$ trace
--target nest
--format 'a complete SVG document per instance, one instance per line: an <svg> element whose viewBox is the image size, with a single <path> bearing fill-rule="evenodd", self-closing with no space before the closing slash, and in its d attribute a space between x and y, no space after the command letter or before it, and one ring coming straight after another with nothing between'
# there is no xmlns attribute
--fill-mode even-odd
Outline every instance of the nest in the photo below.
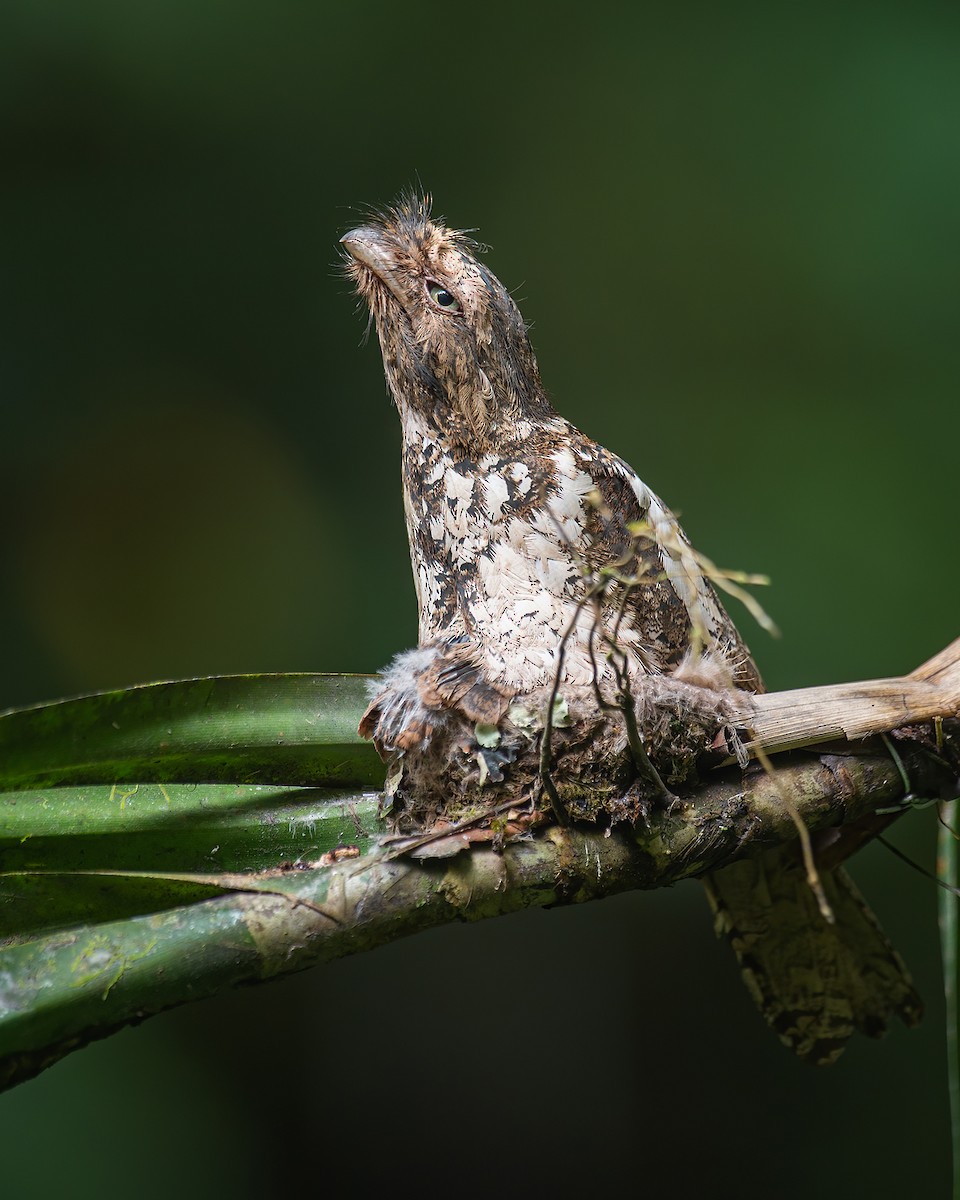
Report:
<svg viewBox="0 0 960 1200"><path fill-rule="evenodd" d="M525 825L556 819L608 824L641 821L654 803L676 802L678 792L694 787L702 771L727 758L738 743L723 691L708 689L666 677L647 676L637 681L627 704L600 707L594 689L548 688L515 699L497 725L478 724L456 709L430 713L430 735L411 747L389 753L386 792L396 833L414 835L443 825L489 825L510 812L526 814Z"/></svg>

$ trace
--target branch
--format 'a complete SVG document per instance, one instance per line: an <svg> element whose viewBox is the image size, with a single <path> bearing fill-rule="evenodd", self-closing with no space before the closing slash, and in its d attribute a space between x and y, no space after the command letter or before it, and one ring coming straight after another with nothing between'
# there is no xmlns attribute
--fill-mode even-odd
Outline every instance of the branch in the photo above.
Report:
<svg viewBox="0 0 960 1200"><path fill-rule="evenodd" d="M746 744L748 750L760 744L769 754L838 739L854 740L901 727L956 715L960 709L960 641L959 637L942 651L907 676L861 682L807 688L734 699L732 707L736 717L752 730L753 736Z"/></svg>
<svg viewBox="0 0 960 1200"><path fill-rule="evenodd" d="M413 861L385 845L366 855L314 869L242 875L188 876L194 885L215 888L216 897L128 919L63 931L8 946L0 954L4 1010L0 1024L0 1086L8 1087L37 1073L73 1049L174 1005L210 995L227 986L262 981L456 920L479 920L526 908L576 903L629 889L662 887L731 862L753 847L783 842L796 832L780 798L787 793L813 833L905 804L902 772L885 749L865 747L859 752L802 753L781 761L772 776L755 766L721 771L693 793L681 812L660 811L640 831L551 826L535 837L523 836L497 852L483 845L441 860ZM913 796L937 795L953 776L920 746L905 742L902 756ZM98 878L130 878L122 872L102 872Z"/></svg>
<svg viewBox="0 0 960 1200"><path fill-rule="evenodd" d="M760 847L790 842L796 836L792 807L814 837L819 865L828 871L918 800L954 795L960 706L960 639L905 678L757 696L737 714L757 745L777 755L772 769L722 767L672 805L658 806L639 824L532 826L521 810L475 818L420 839L390 839L368 782L374 767L370 750L354 733L365 696L361 680L311 676L229 678L154 685L0 715L0 969L0 1087L28 1078L79 1046L147 1016L236 984L262 981L451 921L493 917L527 907L575 903L627 889L652 889L715 870ZM347 791L290 786L319 779L335 782ZM896 739L858 739L900 728ZM783 752L815 742L818 750Z"/></svg>

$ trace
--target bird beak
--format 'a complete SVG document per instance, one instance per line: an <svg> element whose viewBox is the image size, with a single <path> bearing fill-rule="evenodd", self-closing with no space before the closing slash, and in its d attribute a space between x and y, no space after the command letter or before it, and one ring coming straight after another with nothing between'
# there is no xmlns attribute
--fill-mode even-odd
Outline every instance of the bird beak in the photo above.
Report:
<svg viewBox="0 0 960 1200"><path fill-rule="evenodd" d="M396 274L396 262L395 253L383 235L378 229L368 226L362 226L350 231L341 237L340 242L354 259L371 270L392 293L402 305L406 305L406 297L399 284Z"/></svg>

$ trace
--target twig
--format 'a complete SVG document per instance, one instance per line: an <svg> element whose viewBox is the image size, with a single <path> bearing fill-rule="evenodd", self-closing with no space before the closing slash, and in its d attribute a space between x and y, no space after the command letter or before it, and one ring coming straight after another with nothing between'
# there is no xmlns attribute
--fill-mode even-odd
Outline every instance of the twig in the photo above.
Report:
<svg viewBox="0 0 960 1200"><path fill-rule="evenodd" d="M960 1200L960 1025L960 981L958 977L958 936L960 932L957 892L960 881L960 856L957 839L951 827L956 801L941 804L938 837L937 874L948 890L938 892L938 909L944 980L948 1082L951 1122L952 1168L952 1195L955 1200Z"/></svg>

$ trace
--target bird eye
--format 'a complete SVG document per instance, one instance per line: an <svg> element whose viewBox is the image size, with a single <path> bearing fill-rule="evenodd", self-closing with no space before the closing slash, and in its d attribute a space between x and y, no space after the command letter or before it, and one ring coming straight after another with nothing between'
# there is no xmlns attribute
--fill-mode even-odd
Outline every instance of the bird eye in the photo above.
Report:
<svg viewBox="0 0 960 1200"><path fill-rule="evenodd" d="M426 285L428 294L432 301L439 307L449 313L459 313L461 309L460 304L452 293L437 282L428 280Z"/></svg>

